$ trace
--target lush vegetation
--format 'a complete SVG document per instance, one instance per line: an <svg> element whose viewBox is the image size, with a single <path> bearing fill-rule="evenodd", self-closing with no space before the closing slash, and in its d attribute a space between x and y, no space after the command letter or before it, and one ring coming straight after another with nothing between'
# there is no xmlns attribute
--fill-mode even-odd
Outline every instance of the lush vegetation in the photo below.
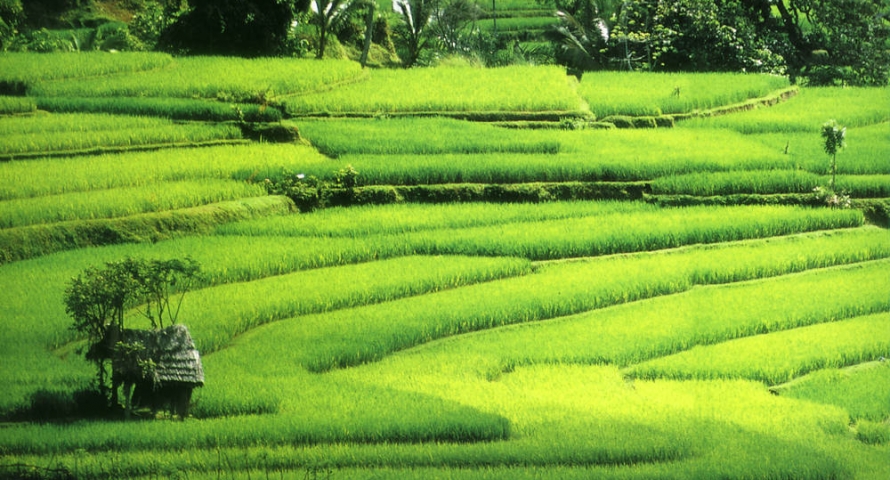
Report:
<svg viewBox="0 0 890 480"><path fill-rule="evenodd" d="M94 53L121 59L116 67L58 56L59 75L39 56L29 71L1 72L24 89L1 106L0 145L10 150L0 166L0 380L0 477L326 478L888 478L889 464L890 251L887 89L793 89L780 77L753 75L585 74L579 84L552 68L367 70L343 61L255 60ZM123 422L95 399L95 369L83 356L90 338L74 329L63 298L71 281L89 269L128 259L188 259L202 265L178 311L202 355L207 385L195 391L191 418L176 423L142 409L143 421ZM836 192L828 191L830 162L818 130L831 117L847 128L846 146L837 153ZM653 128L593 128L628 125L606 116L651 117ZM131 309L126 324L148 328L150 322ZM23 66L28 56L1 54L0 61ZM275 144L275 128L294 134ZM308 197L316 210L295 211Z"/></svg>

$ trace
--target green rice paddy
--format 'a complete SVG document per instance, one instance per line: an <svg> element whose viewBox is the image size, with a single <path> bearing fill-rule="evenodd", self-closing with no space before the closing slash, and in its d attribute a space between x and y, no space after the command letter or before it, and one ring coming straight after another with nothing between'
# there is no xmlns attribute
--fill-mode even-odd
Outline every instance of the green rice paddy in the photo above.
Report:
<svg viewBox="0 0 890 480"><path fill-rule="evenodd" d="M22 86L24 96L0 97L0 311L4 329L0 350L0 478L39 478L59 471L77 478L586 478L727 478L890 479L890 278L888 89L790 89L785 78L734 74L665 75L590 73L579 84L554 67L462 68L364 71L350 62L226 59L92 53L63 56L0 54L0 81ZM181 315L202 354L207 385L195 391L190 417L181 422L142 411L138 422L86 417L78 404L95 376L62 301L67 282L85 269L128 257L163 259L189 256L202 265L202 276L183 301ZM831 117L848 127L847 146L839 152L837 185L854 208L831 208L812 190L828 187L828 158L820 147L819 127ZM288 197L267 195L266 187L282 181L302 182L303 191L358 202L374 191L396 191L385 201L298 213ZM293 144L243 139L233 103L286 116L262 120L300 131ZM560 129L580 119L676 113L673 129ZM606 187L638 189L633 201L579 195L571 201L553 201L553 189ZM466 202L455 192L501 188L534 193L517 202ZM432 188L453 202L407 203L398 191ZM504 128L484 121L542 121L548 129ZM337 185L338 172L350 165L357 173L354 186ZM538 4L516 0L508 8L531 12ZM312 177L328 182L328 190L313 190ZM127 322L140 328L145 320L133 312Z"/></svg>

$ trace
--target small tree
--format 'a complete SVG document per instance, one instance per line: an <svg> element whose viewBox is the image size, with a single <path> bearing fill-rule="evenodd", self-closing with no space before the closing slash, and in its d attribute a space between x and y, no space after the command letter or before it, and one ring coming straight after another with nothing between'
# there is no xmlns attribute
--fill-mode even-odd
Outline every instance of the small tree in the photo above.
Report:
<svg viewBox="0 0 890 480"><path fill-rule="evenodd" d="M191 259L162 261L129 258L119 261L106 263L105 268L90 267L71 280L65 291L64 300L66 311L74 320L72 327L75 331L86 335L89 346L85 356L95 364L97 369L97 386L101 393L107 397L112 393L108 385L107 361L113 356L115 345L107 345L105 341L109 328L113 326L119 331L124 330L127 311L137 309L150 321L153 328L162 328L165 318L171 325L175 324L184 294L191 286L199 271L199 264ZM170 298L179 292L179 300L171 306Z"/></svg>
<svg viewBox="0 0 890 480"><path fill-rule="evenodd" d="M113 325L123 329L125 311L135 304L138 289L132 273L135 269L136 260L128 259L123 261L106 263L105 269L91 267L72 279L65 292L66 313L72 316L75 323L71 326L74 330L87 336L89 347L86 357L95 364L97 371L97 384L100 392L107 396L110 390L108 386L106 361L110 356L111 352L104 348L103 342L108 326Z"/></svg>
<svg viewBox="0 0 890 480"><path fill-rule="evenodd" d="M821 133L824 143L824 149L827 154L831 156L830 166L829 170L831 175L830 184L830 188L833 192L836 187L836 177L837 169L836 156L838 151L845 146L845 137L846 127L842 127L834 120L830 120L823 125Z"/></svg>

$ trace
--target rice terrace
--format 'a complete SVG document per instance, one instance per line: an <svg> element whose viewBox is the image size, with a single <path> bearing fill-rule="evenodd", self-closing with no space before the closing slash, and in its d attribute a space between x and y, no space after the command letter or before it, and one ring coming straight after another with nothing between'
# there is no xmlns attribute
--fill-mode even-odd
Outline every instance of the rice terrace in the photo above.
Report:
<svg viewBox="0 0 890 480"><path fill-rule="evenodd" d="M798 86L782 75L589 71L579 78L554 65L448 66L399 69L364 68L350 60L171 56L165 52L0 53L0 157L0 444L0 478L448 478L714 478L887 479L890 471L890 87ZM170 282L171 305L194 342L203 369L185 414L139 409L98 414L90 408L96 376L84 332L72 329L71 280L135 258L150 262L185 259L201 268L189 284ZM823 125L832 120L845 129L844 147L826 154ZM150 328L142 306L126 305L127 328Z"/></svg>

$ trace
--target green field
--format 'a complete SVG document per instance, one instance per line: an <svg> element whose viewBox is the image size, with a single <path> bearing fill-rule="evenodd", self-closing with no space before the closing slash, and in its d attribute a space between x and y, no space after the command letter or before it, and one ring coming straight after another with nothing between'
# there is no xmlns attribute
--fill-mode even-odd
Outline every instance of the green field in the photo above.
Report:
<svg viewBox="0 0 890 480"><path fill-rule="evenodd" d="M17 96L0 97L0 316L6 329L0 343L0 478L492 478L709 478L890 479L890 129L886 89L818 89L791 87L780 77L727 74L658 75L590 72L579 84L554 67L364 70L348 62L89 53L62 55L0 54L0 81L15 86ZM86 269L131 257L162 259L191 257L203 267L201 276L184 298L180 313L202 355L206 384L195 392L186 421L141 410L137 421L86 415L83 401L96 375L62 302L68 282ZM829 186L829 158L822 149L819 127L832 117L848 128L846 146L838 154L837 194L849 197L849 208L834 208L813 190ZM655 128L597 128L609 117L675 116ZM299 141L282 141L264 134L274 128L299 131ZM515 1L502 8L517 12L539 8L533 1ZM148 322L133 311L128 325L147 329ZM296 208L307 196L316 199L315 210Z"/></svg>

